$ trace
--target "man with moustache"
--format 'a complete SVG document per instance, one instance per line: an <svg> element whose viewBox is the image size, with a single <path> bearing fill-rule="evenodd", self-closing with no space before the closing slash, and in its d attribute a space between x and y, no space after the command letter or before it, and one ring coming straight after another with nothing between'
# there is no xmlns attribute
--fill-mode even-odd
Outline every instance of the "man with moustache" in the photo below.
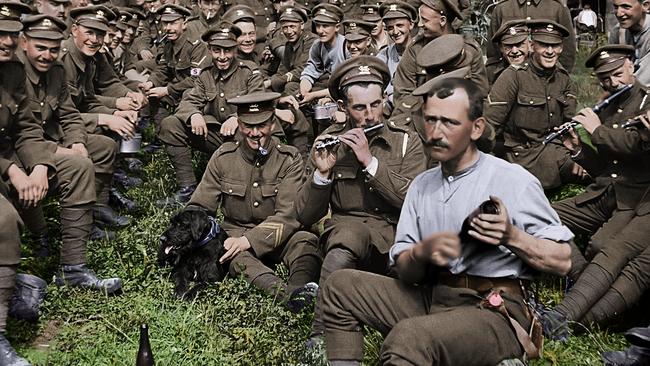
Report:
<svg viewBox="0 0 650 366"><path fill-rule="evenodd" d="M186 31L189 35L190 39L199 39L202 34L218 22L223 12L222 9L222 0L199 0L197 4L199 10L200 10L199 14L191 17L187 19L187 27Z"/></svg>
<svg viewBox="0 0 650 366"><path fill-rule="evenodd" d="M647 14L650 10L650 0L613 0L614 12L619 24L612 29L609 36L609 43L630 45L635 48L634 63L636 79L644 85L650 85L650 21Z"/></svg>
<svg viewBox="0 0 650 366"><path fill-rule="evenodd" d="M528 38L529 34L528 28L525 20L516 20L516 19L504 23L498 31L492 36L492 42L499 45L500 57L490 59L486 64L487 75L489 84L493 85L496 80L509 65L521 65L527 60L530 46Z"/></svg>
<svg viewBox="0 0 650 366"><path fill-rule="evenodd" d="M495 365L505 359L539 357L540 350L527 334L532 319L526 304L526 285L538 271L558 275L565 275L571 267L569 242L574 236L560 221L547 199L537 179L520 167L479 151L475 143L481 138L486 122L482 116L483 94L470 80L447 78L413 92L424 97L423 111L429 152L440 165L417 176L410 185L402 207L394 242L389 253L391 268L399 275L396 279L352 269L339 270L331 275L322 290L327 355L331 365L360 365L363 357L363 324L386 335L381 349L380 362L387 365ZM488 198L499 209L497 214L481 213L471 219L464 234L459 235L467 217Z"/></svg>
<svg viewBox="0 0 650 366"><path fill-rule="evenodd" d="M411 32L418 17L417 9L406 2L397 0L392 0L384 3L380 6L379 11L385 28L388 35L391 39L391 44L381 50L376 56L388 65L391 77L391 80L385 91L387 95L387 99L390 104L391 112L393 108L393 78L399 63L411 39Z"/></svg>
<svg viewBox="0 0 650 366"><path fill-rule="evenodd" d="M376 26L372 23L361 20L350 19L343 21L345 42L344 41L345 53L345 58L348 59L360 56L361 55L368 55L375 56L372 54L371 41L371 31Z"/></svg>
<svg viewBox="0 0 650 366"><path fill-rule="evenodd" d="M279 93L255 92L228 100L228 103L236 107L239 138L235 141L225 143L212 155L199 185L189 201L186 209L205 209L212 217L219 208L224 220L220 226L230 237L224 241L225 254L218 260L222 263L229 262L230 274L235 277L243 275L248 282L273 296L278 296L291 311L297 312L314 301L318 287L315 282L318 277L321 259L317 236L302 229L295 217L293 198L302 180L303 166L298 150L282 143L272 135L275 128L275 101L280 97ZM289 270L287 285L268 267L269 263L283 263Z"/></svg>
<svg viewBox="0 0 650 366"><path fill-rule="evenodd" d="M559 187L564 183L579 182L586 178L586 173L582 167L571 160L569 151L557 140L545 145L541 143L549 133L573 117L576 105L575 88L567 70L559 64L559 57L563 50L563 39L569 36L569 31L553 20L529 20L528 25L531 35L531 56L525 64L509 66L494 83L487 98L485 118L494 129L497 137L503 133L505 160L521 165L538 178L545 190Z"/></svg>
<svg viewBox="0 0 650 366"><path fill-rule="evenodd" d="M194 82L194 87L188 91L179 105L175 114L162 120L159 135L164 144L175 171L180 190L170 197L158 201L157 205L164 207L172 206L187 202L196 188L197 181L193 170L191 148L196 148L211 155L225 140L233 137L238 127L237 112L234 106L227 103L227 99L234 98L258 91L263 91L263 81L261 73L255 64L245 61L237 61L237 39L241 30L230 23L222 22L203 34L202 40L207 43L212 59L212 65L204 69Z"/></svg>
<svg viewBox="0 0 650 366"><path fill-rule="evenodd" d="M299 84L301 73L307 63L309 56L309 51L312 45L316 40L316 36L312 33L303 29L308 19L307 15L303 10L296 7L289 6L282 9L279 18L279 25L282 33L287 41L284 48L281 62L276 73L271 76L269 80L265 81L265 87L270 88L274 91L283 93L286 95L296 95L299 90Z"/></svg>
<svg viewBox="0 0 650 366"><path fill-rule="evenodd" d="M554 203L553 207L559 215L563 223L575 233L589 236L590 240L584 254L576 247L572 248L572 267L568 277L575 282L560 303L549 316L555 320L549 336L555 339L564 339L568 336L566 324L556 320L565 320L583 323L607 324L617 319L638 302L650 284L648 280L648 226L650 222L650 194L648 190L650 179L650 148L645 127L631 128L621 128L621 124L628 119L647 114L650 109L649 97L650 89L635 79L633 61L635 49L628 45L606 45L595 50L586 61L586 66L592 68L602 87L607 93L612 94L625 85L633 85L631 89L613 103L605 107L598 115L588 108L581 110L574 118L590 136L591 146L581 142L574 132L565 138L565 144L569 149L573 160L587 169L594 179L594 183L588 186L585 192L575 197Z"/></svg>
<svg viewBox="0 0 650 366"><path fill-rule="evenodd" d="M319 99L328 96L327 88L321 89L313 92L312 90L316 84L319 88L326 85L330 75L332 74L339 64L345 60L344 36L339 34L340 24L343 19L344 14L340 8L334 5L324 3L316 6L312 11L313 16L312 21L312 30L318 37L318 42L314 42L311 47L309 53L309 58L306 66L301 73L299 90L303 103L308 103Z"/></svg>
<svg viewBox="0 0 650 366"><path fill-rule="evenodd" d="M71 6L70 0L36 0L34 3L37 13L47 15L53 16L58 18L65 22L68 18Z"/></svg>
<svg viewBox="0 0 650 366"><path fill-rule="evenodd" d="M183 92L193 87L195 78L199 76L201 70L209 66L210 60L206 45L199 39L190 39L186 29L185 19L191 15L190 10L177 5L164 5L157 11L159 15L168 40L157 59L157 66L147 82L140 84L140 88L147 93L147 96L157 98L172 106L177 106L181 99Z"/></svg>
<svg viewBox="0 0 650 366"><path fill-rule="evenodd" d="M298 192L295 204L298 220L308 228L326 216L331 207L331 217L325 221L320 240L326 253L320 276L320 284L326 283L333 272L345 268L359 268L386 275L387 252L394 239L395 227L406 190L414 177L425 169L425 158L420 140L414 132L390 122L383 122L384 90L390 78L388 67L375 57L362 55L341 63L329 81L329 93L348 117L346 122L332 125L315 140L314 146L336 137L342 142L337 147L321 149L313 148L307 171L307 178ZM307 346L311 353L322 347L323 330L323 303L318 299L310 337ZM366 135L362 129L384 123L383 127Z"/></svg>

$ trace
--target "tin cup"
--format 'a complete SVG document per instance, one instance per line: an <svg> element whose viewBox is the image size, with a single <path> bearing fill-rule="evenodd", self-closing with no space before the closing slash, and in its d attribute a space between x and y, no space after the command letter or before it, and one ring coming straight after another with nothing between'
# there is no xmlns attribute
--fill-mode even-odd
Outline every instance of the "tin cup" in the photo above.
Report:
<svg viewBox="0 0 650 366"><path fill-rule="evenodd" d="M120 153L138 153L140 149L142 140L142 135L139 133L135 133L133 138L127 139L123 138L120 144Z"/></svg>

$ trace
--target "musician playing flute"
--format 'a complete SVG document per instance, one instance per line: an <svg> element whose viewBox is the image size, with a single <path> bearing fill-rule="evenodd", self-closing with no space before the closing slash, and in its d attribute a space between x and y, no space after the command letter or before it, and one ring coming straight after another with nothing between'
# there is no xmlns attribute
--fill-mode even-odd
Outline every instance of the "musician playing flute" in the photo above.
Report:
<svg viewBox="0 0 650 366"><path fill-rule="evenodd" d="M531 54L527 61L518 65L511 65L501 73L490 90L484 112L484 116L496 132L498 142L503 140L504 157L507 161L521 165L540 180L544 189L551 189L559 187L564 183L579 182L585 178L585 170L571 160L568 150L558 140L548 144L541 143L550 131L571 119L576 109L575 85L571 80L568 72L558 61L563 51L563 39L569 36L569 31L559 24L550 20L535 20L528 23L531 40Z"/></svg>
<svg viewBox="0 0 650 366"><path fill-rule="evenodd" d="M387 270L388 250L393 243L398 216L409 185L414 177L425 170L426 159L420 139L415 132L386 121L382 128L364 133L363 129L383 122L384 89L390 80L390 74L386 65L374 56L360 56L341 63L329 80L329 93L347 117L346 123L334 124L315 140L314 147L337 137L342 142L325 149L313 148L307 170L307 178L299 190L295 204L298 220L306 226L313 225L326 215L331 206L331 217L324 222L324 231L320 239L326 255L322 266L320 280L321 285L335 269L357 268L384 274ZM319 296L317 302L309 347L322 344L323 325L321 315L322 304Z"/></svg>
<svg viewBox="0 0 650 366"><path fill-rule="evenodd" d="M563 224L576 234L590 235L590 240L584 253L572 244L572 266L569 276L570 282L575 282L559 305L548 315L548 335L556 339L564 339L567 335L566 320L587 324L592 323L606 324L617 319L629 309L635 305L650 283L650 270L648 230L650 223L650 157L646 131L643 123L631 128L620 128L626 120L647 114L650 109L649 89L635 79L633 61L634 47L624 45L606 45L592 52L585 65L593 69L603 89L611 95L624 86L632 84L632 88L608 106L598 115L588 108L583 109L573 118L590 134L592 147L579 140L574 130L563 136L564 145L570 150L572 159L585 168L594 179L583 194L553 204Z"/></svg>

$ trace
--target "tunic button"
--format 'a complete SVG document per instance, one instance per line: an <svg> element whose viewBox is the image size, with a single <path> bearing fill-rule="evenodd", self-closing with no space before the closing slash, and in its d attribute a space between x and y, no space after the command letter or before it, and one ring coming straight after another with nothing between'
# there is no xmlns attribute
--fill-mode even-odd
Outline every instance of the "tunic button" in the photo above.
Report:
<svg viewBox="0 0 650 366"><path fill-rule="evenodd" d="M257 188L259 186L258 182L254 182L252 186L255 188Z"/></svg>
<svg viewBox="0 0 650 366"><path fill-rule="evenodd" d="M410 116L409 118L408 116L406 119L407 122L410 122L411 120Z"/></svg>
<svg viewBox="0 0 650 366"><path fill-rule="evenodd" d="M339 172L337 175L338 178L341 178L342 176L341 172L340 174Z"/></svg>
<svg viewBox="0 0 650 366"><path fill-rule="evenodd" d="M530 103L528 104L534 104L534 101L532 100L528 102Z"/></svg>
<svg viewBox="0 0 650 366"><path fill-rule="evenodd" d="M618 110L617 108L617 113L622 113L623 111L623 110L619 108Z"/></svg>
<svg viewBox="0 0 650 366"><path fill-rule="evenodd" d="M276 188L274 191L274 193L278 193L278 189Z"/></svg>
<svg viewBox="0 0 650 366"><path fill-rule="evenodd" d="M547 100L550 100L552 98L549 96L547 96Z"/></svg>
<svg viewBox="0 0 650 366"><path fill-rule="evenodd" d="M532 4L529 2L527 2L526 5L529 6Z"/></svg>
<svg viewBox="0 0 650 366"><path fill-rule="evenodd" d="M553 115L552 111L550 114L549 112L549 116L552 117Z"/></svg>
<svg viewBox="0 0 650 366"><path fill-rule="evenodd" d="M377 208L376 206L374 209L375 212L378 212L379 210L378 206Z"/></svg>
<svg viewBox="0 0 650 366"><path fill-rule="evenodd" d="M260 163L258 162L255 164L258 168L260 165Z"/></svg>
<svg viewBox="0 0 650 366"><path fill-rule="evenodd" d="M617 178L618 175L616 173L612 173L611 176L613 178Z"/></svg>
<svg viewBox="0 0 650 366"><path fill-rule="evenodd" d="M42 124L45 125L46 123L46 121L42 121Z"/></svg>
<svg viewBox="0 0 650 366"><path fill-rule="evenodd" d="M253 204L254 207L258 207L259 206L259 202L255 201Z"/></svg>
<svg viewBox="0 0 650 366"><path fill-rule="evenodd" d="M224 93L220 93L220 97L224 97Z"/></svg>
<svg viewBox="0 0 650 366"><path fill-rule="evenodd" d="M618 161L617 160L613 160L612 164L613 163L614 164L618 164Z"/></svg>
<svg viewBox="0 0 650 366"><path fill-rule="evenodd" d="M0 132L4 132L5 130L5 128L0 128Z"/></svg>
<svg viewBox="0 0 650 366"><path fill-rule="evenodd" d="M613 123L612 128L616 129L620 126L618 124L614 124Z"/></svg>
<svg viewBox="0 0 650 366"><path fill-rule="evenodd" d="M226 111L225 110L225 108L221 107L220 110L222 112Z"/></svg>
<svg viewBox="0 0 650 366"><path fill-rule="evenodd" d="M44 106L44 102L41 102L40 105L43 106Z"/></svg>
<svg viewBox="0 0 650 366"><path fill-rule="evenodd" d="M233 192L231 188L230 190L229 188L228 193L232 193Z"/></svg>
<svg viewBox="0 0 650 366"><path fill-rule="evenodd" d="M529 16L525 18L527 19L525 20L531 20L531 17Z"/></svg>
<svg viewBox="0 0 650 366"><path fill-rule="evenodd" d="M369 187L369 191L371 192L375 190L374 189L373 187Z"/></svg>

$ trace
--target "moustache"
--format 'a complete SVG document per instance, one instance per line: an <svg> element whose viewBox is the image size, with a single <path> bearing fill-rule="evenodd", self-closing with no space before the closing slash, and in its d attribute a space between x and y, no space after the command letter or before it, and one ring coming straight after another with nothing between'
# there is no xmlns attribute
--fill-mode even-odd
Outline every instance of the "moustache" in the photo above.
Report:
<svg viewBox="0 0 650 366"><path fill-rule="evenodd" d="M438 140L430 140L425 143L426 146L429 147L433 147L448 148L449 146L449 144L445 141L441 139L436 139Z"/></svg>

